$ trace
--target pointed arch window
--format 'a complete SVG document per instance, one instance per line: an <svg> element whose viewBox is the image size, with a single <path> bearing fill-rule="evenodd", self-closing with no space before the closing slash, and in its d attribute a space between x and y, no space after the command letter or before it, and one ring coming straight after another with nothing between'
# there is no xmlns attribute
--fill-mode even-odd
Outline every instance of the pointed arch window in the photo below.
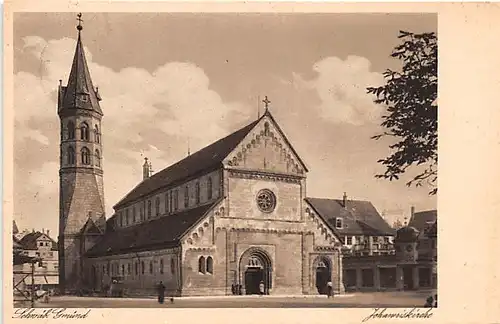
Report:
<svg viewBox="0 0 500 324"><path fill-rule="evenodd" d="M97 124L96 124L94 129L94 133L95 141L96 143L100 143L100 137L99 128Z"/></svg>
<svg viewBox="0 0 500 324"><path fill-rule="evenodd" d="M81 139L81 140L88 141L89 141L89 127L87 123L83 122L80 127Z"/></svg>
<svg viewBox="0 0 500 324"><path fill-rule="evenodd" d="M167 214L169 210L169 206L168 201L169 203L168 197L168 193L166 193L164 197L165 201L164 199L164 206L165 214Z"/></svg>
<svg viewBox="0 0 500 324"><path fill-rule="evenodd" d="M133 206L132 209L133 221L135 224L136 220L136 206Z"/></svg>
<svg viewBox="0 0 500 324"><path fill-rule="evenodd" d="M122 267L122 275L125 275L125 266L123 263L121 269Z"/></svg>
<svg viewBox="0 0 500 324"><path fill-rule="evenodd" d="M207 181L207 199L210 200L212 199L213 192L212 191L212 179L210 176Z"/></svg>
<svg viewBox="0 0 500 324"><path fill-rule="evenodd" d="M164 272L164 264L163 259L160 259L160 274L163 274Z"/></svg>
<svg viewBox="0 0 500 324"><path fill-rule="evenodd" d="M135 264L135 275L137 276L139 273L139 264L137 261Z"/></svg>
<svg viewBox="0 0 500 324"><path fill-rule="evenodd" d="M178 190L175 190L174 195L174 210L177 211L179 206L178 207L179 203Z"/></svg>
<svg viewBox="0 0 500 324"><path fill-rule="evenodd" d="M68 139L74 139L75 137L75 123L74 125L73 121L69 121L67 125L67 129Z"/></svg>
<svg viewBox="0 0 500 324"><path fill-rule="evenodd" d="M206 267L205 258L202 256L201 256L198 261L198 269L199 273L203 273L203 275L206 271Z"/></svg>
<svg viewBox="0 0 500 324"><path fill-rule="evenodd" d="M143 275L145 272L145 265L143 260L141 263L141 271Z"/></svg>
<svg viewBox="0 0 500 324"><path fill-rule="evenodd" d="M84 147L81 150L81 160L82 164L87 165L91 164L90 163L90 152L88 148Z"/></svg>
<svg viewBox="0 0 500 324"><path fill-rule="evenodd" d="M68 147L67 156L67 162L70 166L71 165L75 164L75 151L73 147L71 146Z"/></svg>
<svg viewBox="0 0 500 324"><path fill-rule="evenodd" d="M147 211L147 217L150 218L151 218L152 214L152 204L151 200L148 200Z"/></svg>
<svg viewBox="0 0 500 324"><path fill-rule="evenodd" d="M160 198L158 197L156 197L155 202L155 210L156 216L159 216L160 214Z"/></svg>
<svg viewBox="0 0 500 324"><path fill-rule="evenodd" d="M149 273L152 274L153 274L153 263L154 262L150 261L149 266Z"/></svg>
<svg viewBox="0 0 500 324"><path fill-rule="evenodd" d="M95 152L95 157L96 161L95 162L96 166L100 167L101 163L100 160L101 162L101 158L99 150L96 149Z"/></svg>
<svg viewBox="0 0 500 324"><path fill-rule="evenodd" d="M200 190L200 183L198 182L197 181L195 189L196 193L195 191L196 197L196 204L200 204L201 197L199 196L201 195Z"/></svg>
<svg viewBox="0 0 500 324"><path fill-rule="evenodd" d="M206 263L206 272L210 274L213 274L213 259L210 255L208 258L207 256Z"/></svg>

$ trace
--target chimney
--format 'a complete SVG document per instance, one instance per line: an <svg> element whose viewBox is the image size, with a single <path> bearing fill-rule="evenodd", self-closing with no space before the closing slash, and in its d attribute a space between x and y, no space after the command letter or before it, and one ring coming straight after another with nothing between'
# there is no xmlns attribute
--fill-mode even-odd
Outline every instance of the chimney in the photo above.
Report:
<svg viewBox="0 0 500 324"><path fill-rule="evenodd" d="M32 229L32 233L35 233L35 231L33 227Z"/></svg>
<svg viewBox="0 0 500 324"><path fill-rule="evenodd" d="M44 234L45 233L45 229L43 227L41 233Z"/></svg>
<svg viewBox="0 0 500 324"><path fill-rule="evenodd" d="M46 232L47 236L51 237L50 236L50 231L48 228Z"/></svg>
<svg viewBox="0 0 500 324"><path fill-rule="evenodd" d="M347 197L346 192L344 192L343 197L343 207L346 208L347 206L346 207L347 201Z"/></svg>
<svg viewBox="0 0 500 324"><path fill-rule="evenodd" d="M143 180L146 180L150 175L150 162L149 164L148 159L146 156L143 166Z"/></svg>
<svg viewBox="0 0 500 324"><path fill-rule="evenodd" d="M411 206L410 211L410 218L409 222L411 222L413 220L415 212L415 207L413 206Z"/></svg>

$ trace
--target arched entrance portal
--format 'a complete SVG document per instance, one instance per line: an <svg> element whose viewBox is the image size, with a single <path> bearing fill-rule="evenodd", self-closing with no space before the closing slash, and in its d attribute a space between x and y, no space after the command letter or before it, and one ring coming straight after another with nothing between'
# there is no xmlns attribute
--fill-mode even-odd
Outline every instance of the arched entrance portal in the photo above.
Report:
<svg viewBox="0 0 500 324"><path fill-rule="evenodd" d="M325 257L320 257L317 259L316 266L316 287L317 289L319 294L327 294L328 289L327 286L328 282L331 281L331 264L329 259Z"/></svg>
<svg viewBox="0 0 500 324"><path fill-rule="evenodd" d="M245 294L249 295L254 294L259 294L260 291L259 286L262 281L264 284L264 293L269 295L269 291L272 286L272 271L271 260L267 254L267 253L259 249L251 249L244 253L240 261L240 266L241 282L242 286L245 290Z"/></svg>

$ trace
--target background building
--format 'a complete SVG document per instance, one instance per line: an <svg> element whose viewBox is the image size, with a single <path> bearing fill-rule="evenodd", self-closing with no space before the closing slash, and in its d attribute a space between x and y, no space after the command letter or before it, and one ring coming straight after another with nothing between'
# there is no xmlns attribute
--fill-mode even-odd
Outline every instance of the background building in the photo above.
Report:
<svg viewBox="0 0 500 324"><path fill-rule="evenodd" d="M415 213L412 206L412 216L408 225L398 229L394 241L394 253L387 255L357 256L350 254L344 256L344 285L347 290L383 290L392 289L405 290L437 288L437 211L435 210Z"/></svg>
<svg viewBox="0 0 500 324"><path fill-rule="evenodd" d="M13 269L14 273L14 283L20 291L25 291L30 289L32 282L38 287L42 287L45 289L56 289L59 283L58 276L59 271L58 258L58 249L57 244L49 235L49 231L42 230L42 231L23 232L21 236L14 221L15 229L13 234L14 250L14 257L27 260L34 258L38 260L34 265L33 270L30 262L25 263L15 262ZM32 273L34 276L34 281L31 280Z"/></svg>

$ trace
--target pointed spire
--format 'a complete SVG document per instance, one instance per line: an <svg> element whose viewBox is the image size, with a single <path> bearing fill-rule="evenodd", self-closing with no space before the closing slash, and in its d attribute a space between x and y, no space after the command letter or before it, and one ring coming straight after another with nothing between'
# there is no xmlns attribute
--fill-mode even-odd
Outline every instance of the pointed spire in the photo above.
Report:
<svg viewBox="0 0 500 324"><path fill-rule="evenodd" d="M82 109L93 110L102 116L102 111L99 104L100 98L98 92L93 86L85 55L84 51L84 47L82 43L81 32L83 28L81 24L82 23L81 14L78 14L78 26L77 24L78 36L74 57L68 82L66 87L62 87L62 98L59 110L79 108Z"/></svg>

